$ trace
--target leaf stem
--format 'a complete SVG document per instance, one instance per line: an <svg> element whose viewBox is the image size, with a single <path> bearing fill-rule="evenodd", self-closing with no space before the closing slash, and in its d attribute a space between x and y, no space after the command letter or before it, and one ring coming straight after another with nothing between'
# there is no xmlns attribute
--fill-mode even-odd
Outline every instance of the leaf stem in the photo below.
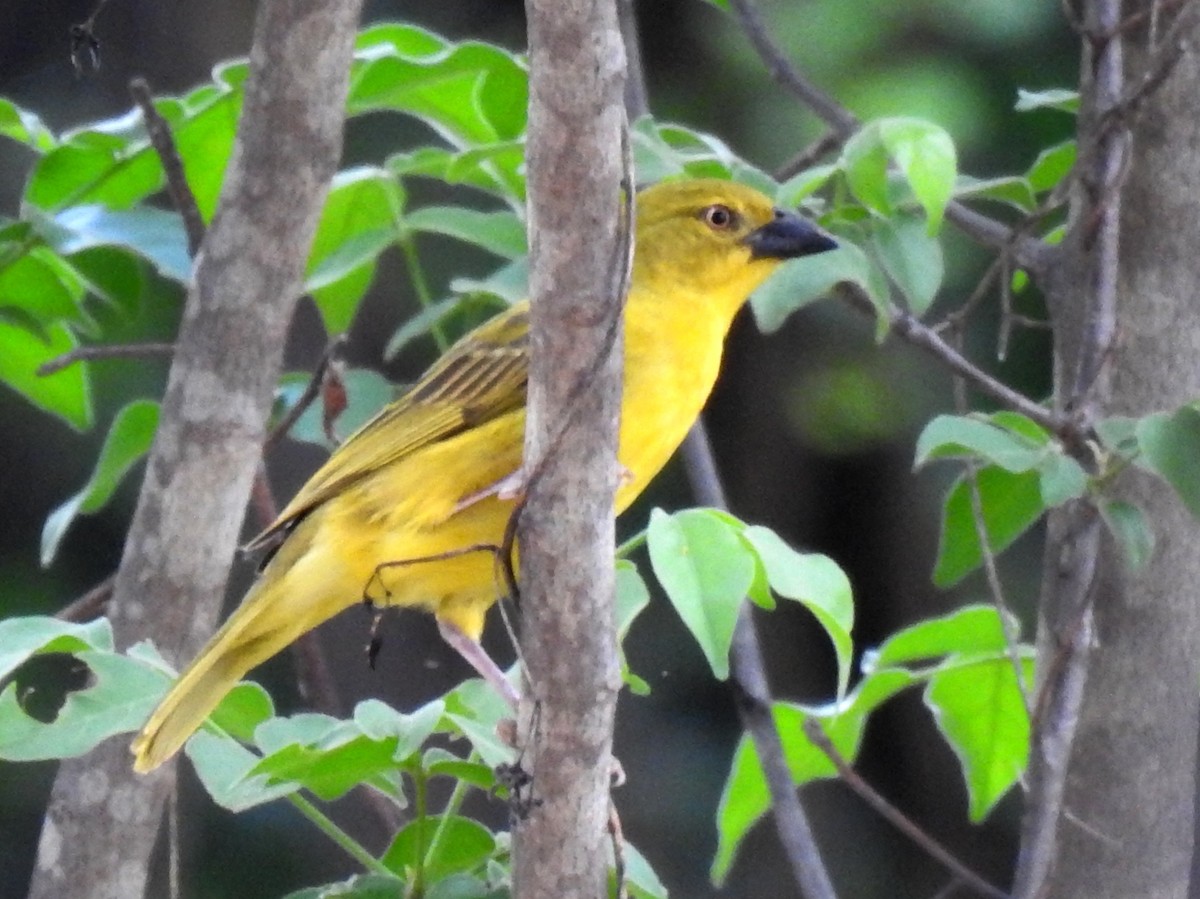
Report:
<svg viewBox="0 0 1200 899"><path fill-rule="evenodd" d="M362 865L367 871L392 877L396 876L383 863L369 852L311 802L299 794L291 794L287 798L306 818L343 850Z"/></svg>
<svg viewBox="0 0 1200 899"><path fill-rule="evenodd" d="M406 229L401 229L398 242L405 258L412 285L422 309L427 309L434 303L425 273L418 254L412 232ZM449 348L449 341L440 323L436 322L430 325L430 332L440 353L444 353Z"/></svg>

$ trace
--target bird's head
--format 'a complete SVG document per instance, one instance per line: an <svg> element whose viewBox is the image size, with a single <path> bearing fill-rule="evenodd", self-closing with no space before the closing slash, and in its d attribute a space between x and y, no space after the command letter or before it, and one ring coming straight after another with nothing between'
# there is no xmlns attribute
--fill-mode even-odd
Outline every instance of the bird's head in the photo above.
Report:
<svg viewBox="0 0 1200 899"><path fill-rule="evenodd" d="M833 250L838 244L821 229L796 214L775 208L767 196L745 185L714 179L666 182L643 190L637 195L635 263L635 283L662 283L720 300L732 314L783 260Z"/></svg>

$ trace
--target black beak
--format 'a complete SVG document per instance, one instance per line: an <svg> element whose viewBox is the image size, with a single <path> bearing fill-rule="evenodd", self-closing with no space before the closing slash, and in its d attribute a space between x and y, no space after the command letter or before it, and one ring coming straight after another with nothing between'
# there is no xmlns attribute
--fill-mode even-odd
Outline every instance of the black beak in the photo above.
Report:
<svg viewBox="0 0 1200 899"><path fill-rule="evenodd" d="M787 259L816 254L835 249L838 245L835 240L816 226L795 214L776 209L774 220L747 235L744 242L751 249L751 259Z"/></svg>

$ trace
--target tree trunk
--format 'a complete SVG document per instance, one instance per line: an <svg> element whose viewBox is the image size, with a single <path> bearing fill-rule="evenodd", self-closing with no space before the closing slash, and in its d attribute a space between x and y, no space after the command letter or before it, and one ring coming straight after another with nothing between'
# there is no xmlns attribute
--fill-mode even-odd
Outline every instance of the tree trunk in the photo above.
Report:
<svg viewBox="0 0 1200 899"><path fill-rule="evenodd" d="M514 838L514 895L526 899L599 899L606 894L606 826L608 821L612 728L619 682L614 615L613 518L621 364L621 301L627 274L631 221L621 216L624 57L614 0L527 0L531 81L528 149L531 264L531 364L525 458L529 502L520 519L524 659L528 676L521 713L522 763L532 775L531 802L518 807Z"/></svg>
<svg viewBox="0 0 1200 899"><path fill-rule="evenodd" d="M1016 896L1175 899L1187 897L1193 845L1195 774L1200 703L1200 614L1196 593L1200 580L1200 528L1167 484L1132 469L1118 479L1116 497L1140 505L1155 534L1156 547L1150 562L1136 573L1123 564L1120 546L1096 524L1094 510L1078 508L1059 515L1051 527L1046 623L1039 660L1040 678L1053 686L1072 665L1072 642L1090 633L1086 672L1078 671L1072 687L1080 691L1073 743L1058 761L1065 773L1062 801L1055 809L1057 836L1045 858L1049 886L1043 893L1019 879ZM1066 244L1066 272L1098 271L1103 240L1090 241L1089 226L1111 209L1120 209L1115 291L1116 329L1113 341L1091 342L1085 324L1065 333L1060 326L1070 315L1057 316L1060 396L1087 403L1068 381L1090 353L1098 368L1076 385L1089 389L1097 414L1142 416L1157 409L1173 409L1200 396L1200 307L1193 296L1200 279L1200 205L1200 122L1192 112L1200 87L1200 58L1185 52L1161 85L1151 88L1134 114L1126 103L1116 114L1105 115L1097 64L1109 46L1098 41L1084 83L1080 168L1084 195L1076 211L1075 237ZM1180 33L1162 42L1173 18L1156 9L1157 37L1144 28L1121 31L1125 46L1124 98L1131 96L1177 38L1197 41L1195 4L1184 7ZM1132 129L1116 174L1121 194L1087 184L1100 162L1107 128L1121 142L1123 127ZM1081 310L1094 301L1087 277L1067 279L1080 287L1062 291L1060 302ZM1030 789L1038 790L1045 781L1052 750L1035 742ZM1060 586L1072 578L1091 581L1090 598L1079 604ZM1091 579L1079 570L1081 537L1096 542ZM1054 727L1054 699L1042 720L1043 736ZM1123 15L1159 6L1148 1L1126 4ZM1023 851L1028 853L1033 835L1027 818Z"/></svg>
<svg viewBox="0 0 1200 899"><path fill-rule="evenodd" d="M148 637L173 661L186 661L215 627L254 472L289 321L301 287L307 252L341 148L341 129L351 54L361 0L266 0L259 9L241 126L215 218L199 256L164 400L160 424L109 607L119 641L125 646ZM56 780L40 843L30 899L128 899L145 894L153 850L173 776L173 766L146 777L134 775L125 738L110 741L89 756L64 763Z"/></svg>

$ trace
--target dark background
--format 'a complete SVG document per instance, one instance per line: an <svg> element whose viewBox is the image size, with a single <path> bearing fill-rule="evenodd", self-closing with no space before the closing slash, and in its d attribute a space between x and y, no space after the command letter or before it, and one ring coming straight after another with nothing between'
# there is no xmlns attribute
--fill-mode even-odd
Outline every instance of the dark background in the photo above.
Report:
<svg viewBox="0 0 1200 899"><path fill-rule="evenodd" d="M948 471L911 473L913 439L930 414L950 406L949 379L936 366L903 345L874 343L871 322L827 301L809 308L768 338L744 315L730 337L724 374L706 414L735 514L775 528L796 545L829 553L849 571L857 597L856 646L873 646L900 626L988 594L977 579L946 596L930 586L939 500ZM814 78L862 117L896 114L926 116L948 128L958 144L962 169L978 177L1025 170L1042 146L1068 135L1071 120L1053 113L1014 114L1016 89L1074 85L1077 49L1054 4L1033 0L778 0L762 4L776 37ZM729 689L714 679L667 604L657 600L635 625L627 646L632 665L654 688L650 698L623 696L618 715L617 750L629 779L617 796L627 837L646 854L676 897L794 895L769 824L747 840L727 888L716 892L706 879L715 843L714 811L739 730ZM95 76L78 78L70 66L68 29L92 13L90 2L0 3L0 94L36 112L56 131L127 111L129 78L142 74L158 93L182 92L206 80L214 63L248 51L255 3L181 3L111 0L97 19L103 66ZM130 482L103 513L75 524L52 571L38 568L38 534L47 514L86 481L110 415L132 398L160 394L166 363L115 361L95 365L98 427L80 435L0 389L0 615L52 613L115 569L137 486ZM768 171L821 133L813 118L771 82L731 17L699 0L644 0L637 6L652 109L657 116L711 131ZM873 719L859 768L882 792L994 882L1005 884L1013 853L1018 803L1010 796L982 828L969 825L957 763L915 693L894 701ZM213 807L189 780L183 801L186 896L261 898L353 873L356 867L282 803L235 818ZM948 877L838 784L826 782L804 791L843 896L929 897ZM429 618L413 613L389 616L376 672L363 664L366 616L348 612L321 631L346 705L372 694L411 709L467 675L464 666L443 647ZM24 896L54 765L0 765L0 897ZM833 665L822 634L801 610L779 609L761 629L778 697L820 703L833 695ZM347 358L404 382L431 359L431 347L416 344L389 367L379 362L387 337L417 307L401 257L387 256L348 343ZM524 43L523 7L512 0L442 0L404 3L368 2L366 21L405 18L452 38L488 40L518 50ZM368 162L432 139L421 125L394 117L372 116L350 123L345 162ZM1048 366L1045 338L1024 333L998 371L1035 397L1047 390ZM421 243L424 264L440 289L456 274L484 274L494 262L432 238ZM943 309L965 297L988 258L949 233ZM1004 556L1011 601L1024 610L1037 583L1039 538L1035 533ZM674 465L622 522L622 534L641 528L652 504L677 509L690 503L682 472ZM0 215L15 216L32 154L0 142ZM289 445L270 460L276 492L285 498L321 458L311 446ZM326 342L314 312L302 309L294 328L287 362L294 369L310 368ZM169 335L179 314L177 298L153 289L130 335ZM382 848L368 809L347 799L333 809L334 818L373 848ZM285 711L299 708L286 653L259 671ZM978 358L994 356L994 327L985 319L973 339ZM505 809L480 797L471 809L502 825ZM414 206L434 198L433 187L410 183ZM493 627L489 644L503 656L503 635ZM230 596L235 602L250 573L246 565Z"/></svg>

